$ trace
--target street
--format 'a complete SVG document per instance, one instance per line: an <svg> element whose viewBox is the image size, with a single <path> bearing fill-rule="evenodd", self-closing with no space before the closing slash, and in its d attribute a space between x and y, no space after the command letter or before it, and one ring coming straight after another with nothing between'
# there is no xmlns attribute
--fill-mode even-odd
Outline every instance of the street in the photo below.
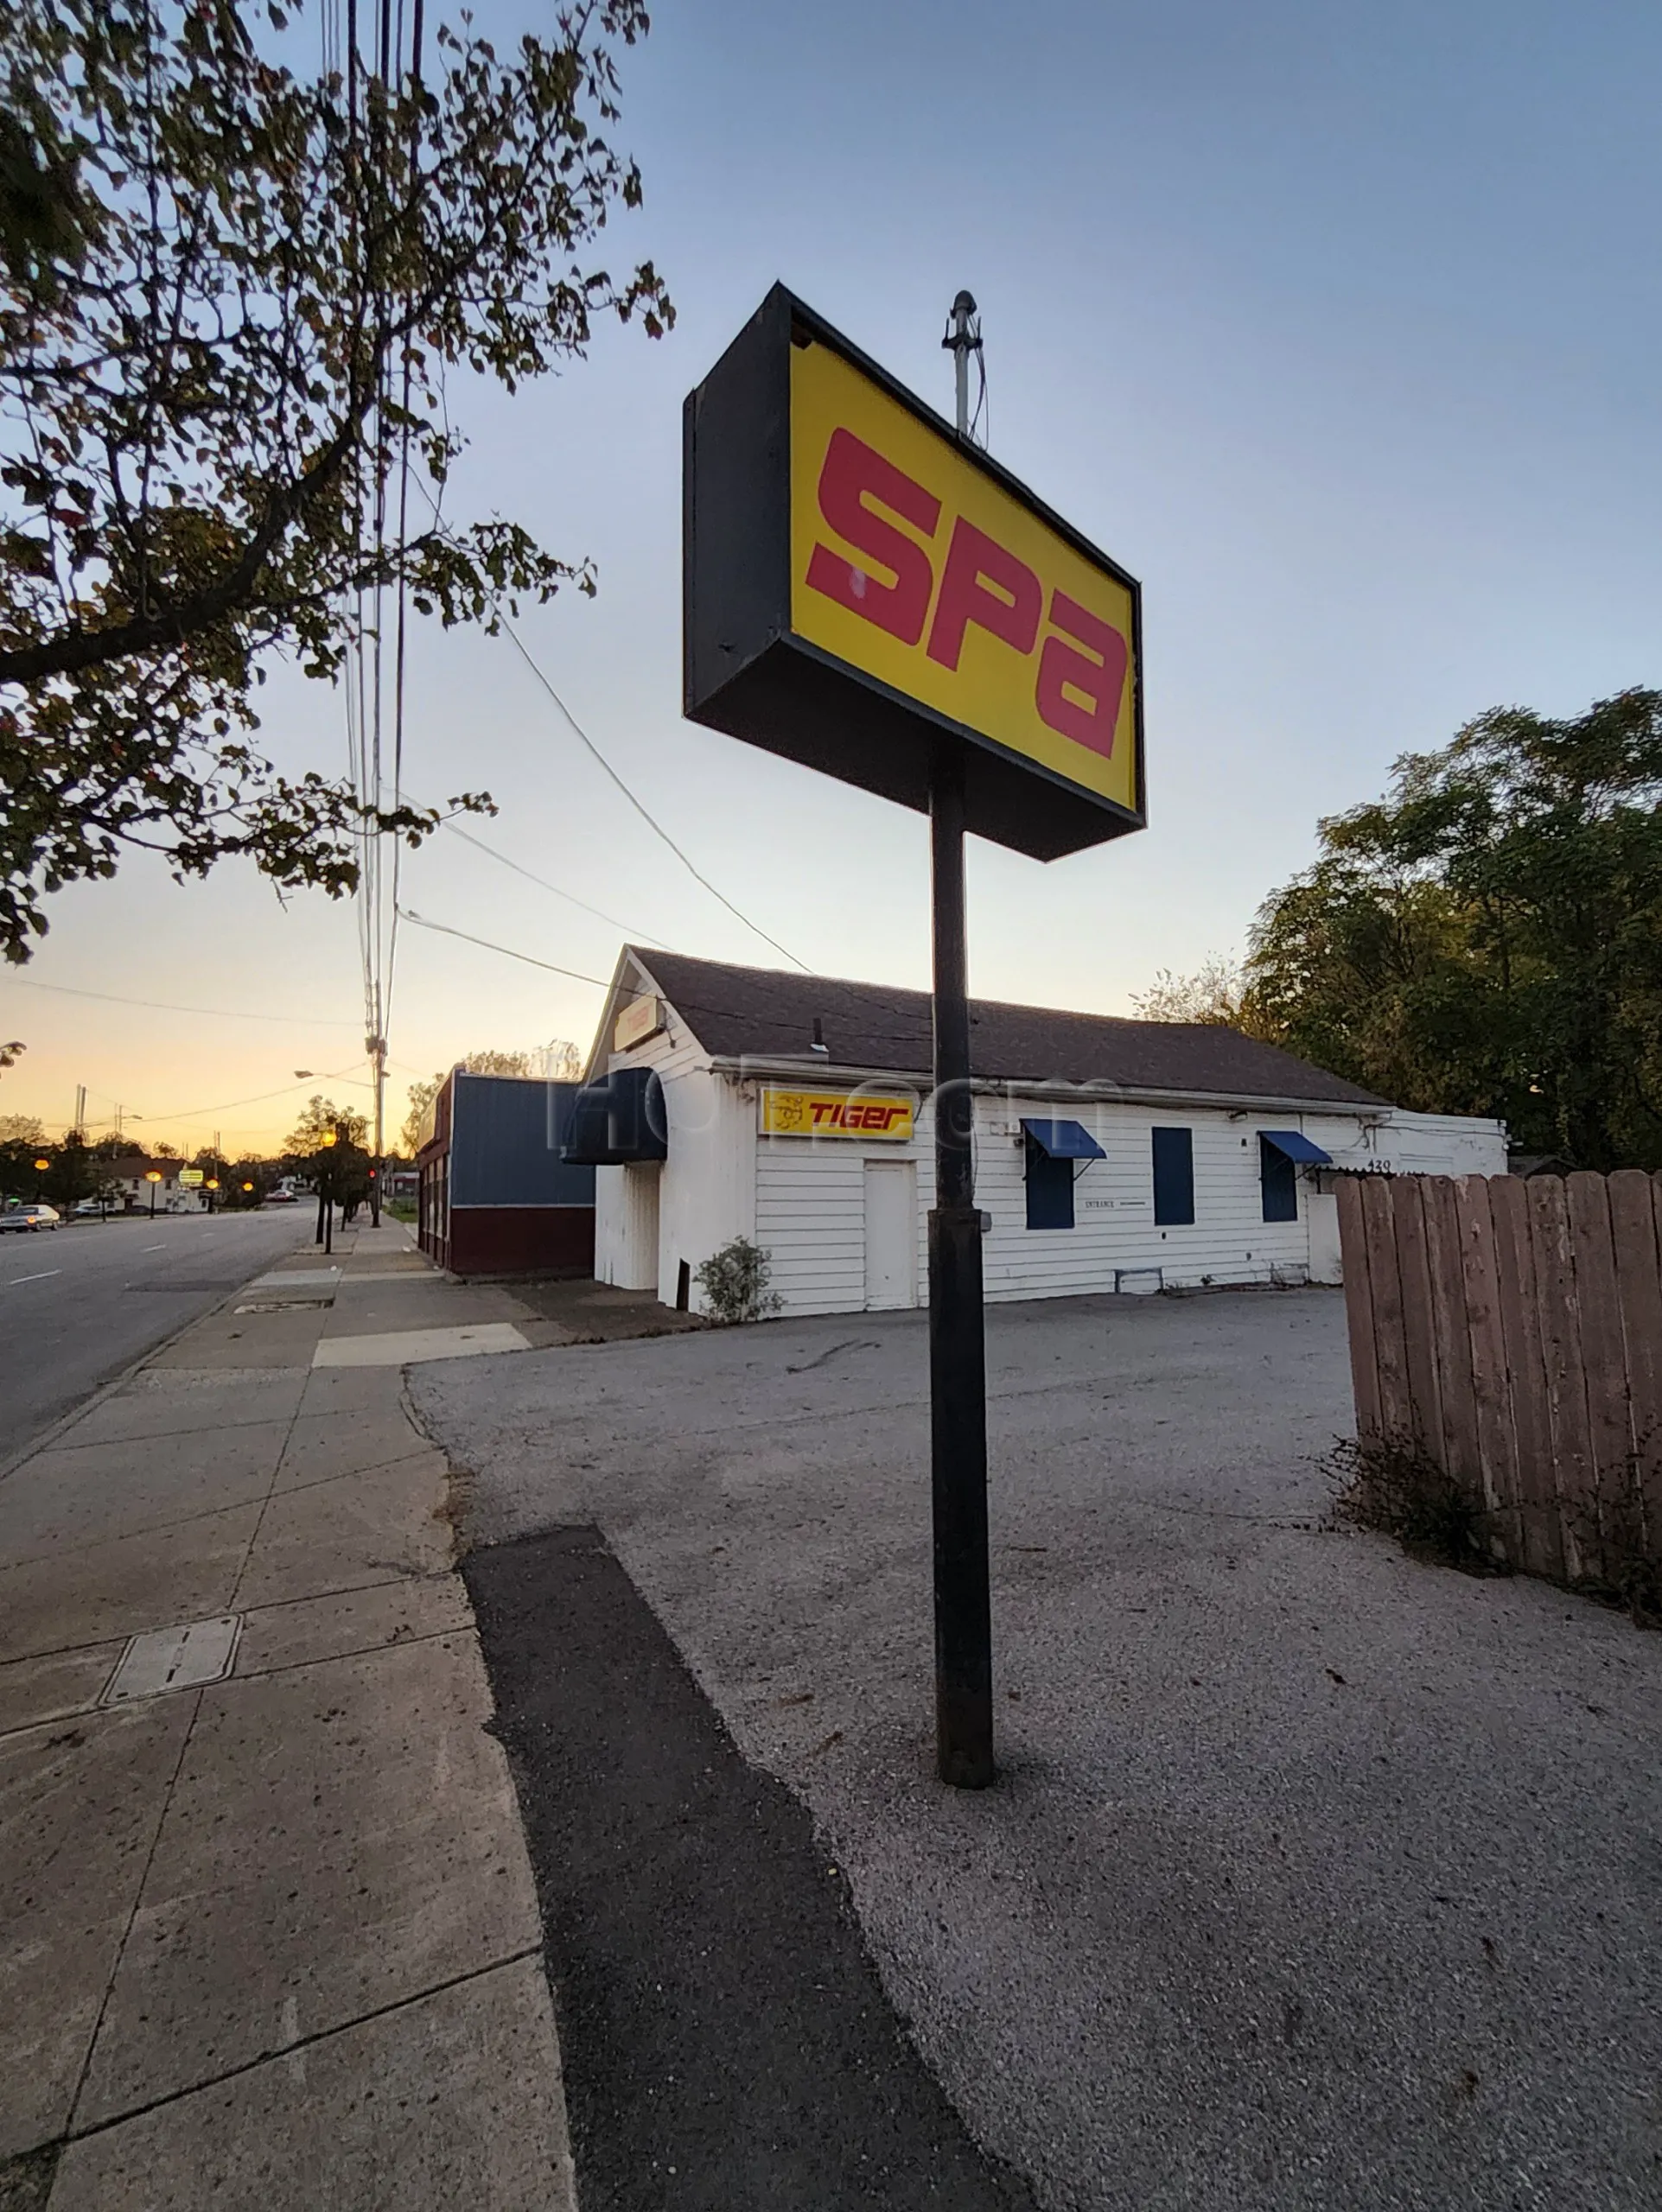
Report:
<svg viewBox="0 0 1662 2212"><path fill-rule="evenodd" d="M312 1234L313 1208L302 1205L250 1214L128 1217L66 1225L56 1231L0 1236L0 1464L105 1381Z"/></svg>

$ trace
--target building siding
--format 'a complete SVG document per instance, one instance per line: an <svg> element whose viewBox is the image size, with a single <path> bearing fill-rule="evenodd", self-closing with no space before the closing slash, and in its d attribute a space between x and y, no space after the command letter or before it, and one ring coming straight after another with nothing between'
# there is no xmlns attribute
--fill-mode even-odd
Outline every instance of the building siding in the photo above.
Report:
<svg viewBox="0 0 1662 2212"><path fill-rule="evenodd" d="M1329 1186L1301 1173L1296 1221L1264 1221L1258 1137L1261 1131L1300 1129L1348 1171L1504 1173L1505 1135L1499 1124L1363 1104L1264 1110L1209 1103L1157 1103L1028 1093L1015 1088L976 1101L977 1199L991 1223L984 1244L985 1294L993 1301L1111 1292L1127 1272L1156 1269L1170 1287L1338 1281L1337 1210ZM663 1083L670 1143L658 1191L658 1296L671 1303L682 1262L692 1270L737 1236L752 1236L769 1255L770 1286L786 1315L858 1312L866 1304L865 1165L868 1160L913 1159L916 1173L916 1300L927 1302L927 1212L933 1199L933 1122L926 1100L909 1144L763 1136L759 1130L759 1097L764 1079L842 1088L846 1078L809 1064L754 1075L717 1071L688 1024L668 1005L662 1032L620 1054L597 1046L595 1067L650 1066ZM1079 1120L1105 1150L1078 1178L1073 1230L1028 1230L1022 1117ZM1155 1223L1152 1129L1185 1128L1192 1133L1194 1222ZM601 1168L595 1174L596 1274L612 1281L629 1244L624 1168ZM625 973L623 988L639 988L645 979Z"/></svg>
<svg viewBox="0 0 1662 2212"><path fill-rule="evenodd" d="M1333 1279L1320 1212L1334 1205L1330 1194L1301 1174L1296 1221L1264 1221L1258 1133L1298 1128L1347 1166L1446 1173L1502 1172L1505 1139L1498 1127L1449 1117L1295 1112L1148 1107L1089 1101L1069 1103L1016 1095L977 1102L976 1198L991 1223L984 1242L984 1283L990 1302L1112 1292L1124 1274L1157 1268L1166 1287L1251 1286ZM850 1141L756 1138L755 1238L770 1255L771 1285L786 1314L862 1311L865 1298L863 1175L866 1159L913 1157L918 1163L918 1302L927 1302L927 1209L932 1201L933 1124L926 1106L910 1146L863 1146ZM1105 1148L1078 1178L1073 1230L1030 1230L1026 1227L1025 1150L1019 1129L1022 1117L1078 1119ZM1195 1221L1188 1224L1156 1224L1154 1216L1152 1130L1157 1126L1192 1130Z"/></svg>

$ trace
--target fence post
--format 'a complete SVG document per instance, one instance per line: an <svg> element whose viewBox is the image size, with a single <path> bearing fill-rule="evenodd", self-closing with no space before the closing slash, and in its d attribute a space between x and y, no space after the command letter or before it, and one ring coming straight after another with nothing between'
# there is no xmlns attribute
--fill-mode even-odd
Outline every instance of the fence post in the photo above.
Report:
<svg viewBox="0 0 1662 2212"><path fill-rule="evenodd" d="M1411 1407L1410 1429L1424 1452L1447 1472L1439 1351L1434 1319L1435 1302L1424 1209L1426 1179L1412 1176L1396 1179L1391 1186L1401 1291L1404 1357Z"/></svg>
<svg viewBox="0 0 1662 2212"><path fill-rule="evenodd" d="M1488 1187L1495 1236L1497 1273L1516 1460L1517 1558L1527 1571L1561 1580L1563 1571L1563 1553L1551 1463L1552 1446L1540 1296L1531 1219L1529 1182L1495 1177Z"/></svg>
<svg viewBox="0 0 1662 2212"><path fill-rule="evenodd" d="M1575 1582L1586 1573L1586 1532L1581 1504L1593 1489L1593 1469L1581 1331L1566 1189L1557 1177L1531 1178L1526 1185L1538 1288L1550 1441L1549 1476L1556 1504L1566 1575Z"/></svg>
<svg viewBox="0 0 1662 2212"><path fill-rule="evenodd" d="M1618 1170L1608 1179L1610 1217L1629 1404L1629 1440L1641 1541L1652 1554L1662 1554L1662 1268L1659 1264L1656 1210L1662 1203L1662 1192L1642 1170Z"/></svg>
<svg viewBox="0 0 1662 2212"><path fill-rule="evenodd" d="M1631 1422L1607 1179L1602 1173L1579 1173L1568 1177L1566 1189L1582 1327L1582 1344L1588 1404L1592 1489L1580 1516L1595 1555L1587 1565L1603 1581L1611 1579L1623 1524L1632 1510L1633 1485L1630 1459Z"/></svg>
<svg viewBox="0 0 1662 2212"><path fill-rule="evenodd" d="M1399 1264L1394 1201L1397 1186L1391 1180L1369 1178L1363 1182L1360 1192L1367 1252L1379 1389L1379 1434L1385 1440L1409 1439L1414 1433L1415 1415L1404 1339L1404 1295Z"/></svg>
<svg viewBox="0 0 1662 2212"><path fill-rule="evenodd" d="M1521 1564L1517 1513L1519 1488L1497 1260L1497 1243L1489 1179L1475 1175L1461 1178L1451 1186L1451 1206L1461 1255L1477 1450L1484 1496L1493 1530L1505 1533L1501 1539L1507 1556Z"/></svg>
<svg viewBox="0 0 1662 2212"><path fill-rule="evenodd" d="M1366 1229L1363 1213L1361 1178L1347 1175L1337 1179L1336 1194L1349 1351L1358 1438L1363 1443L1378 1437L1380 1428L1379 1391L1375 1320L1369 1274Z"/></svg>

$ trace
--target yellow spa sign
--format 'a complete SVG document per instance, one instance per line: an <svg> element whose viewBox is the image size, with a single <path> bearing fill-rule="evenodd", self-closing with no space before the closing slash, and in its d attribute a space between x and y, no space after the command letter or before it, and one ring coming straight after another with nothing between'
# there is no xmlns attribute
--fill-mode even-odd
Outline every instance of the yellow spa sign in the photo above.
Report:
<svg viewBox="0 0 1662 2212"><path fill-rule="evenodd" d="M762 1135L898 1142L908 1141L914 1135L915 1103L910 1096L797 1089L769 1084L762 1090L761 1122Z"/></svg>
<svg viewBox="0 0 1662 2212"><path fill-rule="evenodd" d="M790 395L791 623L795 634L936 713L1132 813L1141 803L1135 717L1137 623L1134 588L1098 564L944 435L828 344L793 347Z"/></svg>
<svg viewBox="0 0 1662 2212"><path fill-rule="evenodd" d="M1048 861L1145 826L1139 586L1133 577L1008 471L783 287L777 285L687 400L684 412L683 707L690 719L893 801L927 812L943 762L962 772L965 827L972 833Z"/></svg>

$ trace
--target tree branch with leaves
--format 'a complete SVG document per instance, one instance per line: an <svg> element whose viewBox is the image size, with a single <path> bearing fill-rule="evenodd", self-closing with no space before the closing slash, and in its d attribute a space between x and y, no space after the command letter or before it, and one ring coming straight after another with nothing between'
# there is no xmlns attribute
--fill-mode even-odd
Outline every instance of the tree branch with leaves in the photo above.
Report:
<svg viewBox="0 0 1662 2212"><path fill-rule="evenodd" d="M444 810L364 799L350 781L281 772L255 744L257 691L274 658L331 682L391 591L443 624L497 627L502 611L595 584L589 563L547 552L517 521L449 519L445 487L464 443L446 408L446 374L459 368L513 391L585 353L602 316L662 334L673 311L650 261L614 276L595 258L608 219L640 203L640 171L609 137L620 114L619 53L648 29L640 0L585 0L502 56L462 18L379 73L355 54L301 68L304 12L252 15L227 0L19 0L0 20L0 950L21 961L47 926L43 900L67 882L114 874L124 847L160 849L181 879L244 854L279 885L350 893L366 830L421 842ZM484 795L460 793L449 810L488 810Z"/></svg>

